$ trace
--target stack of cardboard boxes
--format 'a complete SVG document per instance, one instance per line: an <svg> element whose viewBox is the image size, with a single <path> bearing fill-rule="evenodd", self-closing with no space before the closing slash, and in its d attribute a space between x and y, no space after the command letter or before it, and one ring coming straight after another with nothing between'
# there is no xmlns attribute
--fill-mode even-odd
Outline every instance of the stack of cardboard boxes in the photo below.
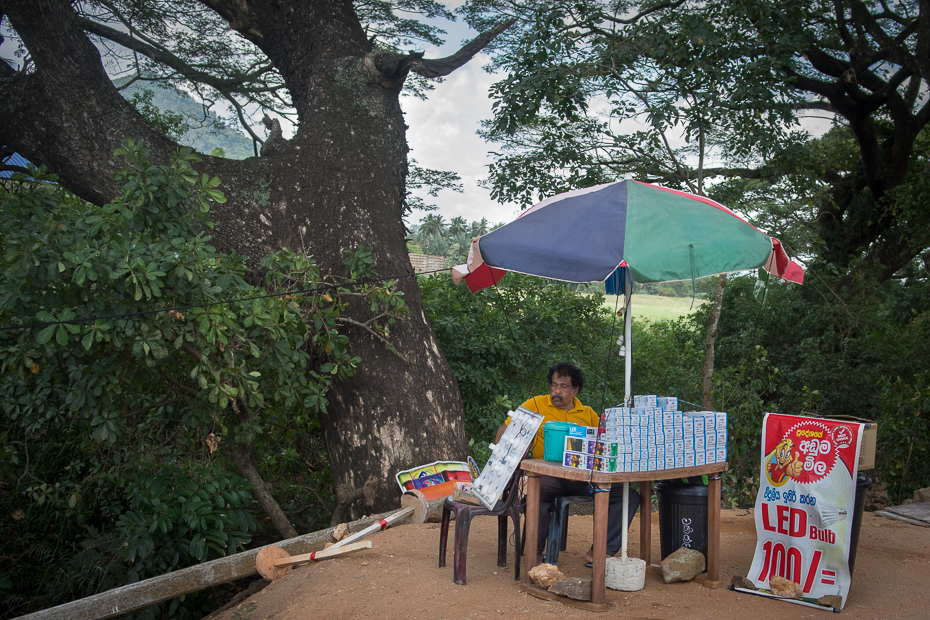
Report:
<svg viewBox="0 0 930 620"><path fill-rule="evenodd" d="M634 397L634 407L617 407L606 410L598 427L571 427L566 438L562 465L605 472L637 472L690 467L726 461L727 431L727 413L699 411L684 413L678 410L678 398L648 395Z"/></svg>

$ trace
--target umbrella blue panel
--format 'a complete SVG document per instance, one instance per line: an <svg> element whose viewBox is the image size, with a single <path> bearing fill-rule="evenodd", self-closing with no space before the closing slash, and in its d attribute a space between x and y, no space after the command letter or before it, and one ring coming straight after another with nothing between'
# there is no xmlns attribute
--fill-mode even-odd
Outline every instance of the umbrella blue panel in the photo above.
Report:
<svg viewBox="0 0 930 620"><path fill-rule="evenodd" d="M490 265L512 271L571 282L603 281L614 272L623 259L626 229L627 207L627 184L613 183L598 188L574 192L527 212L515 221L480 238L480 248L484 261Z"/></svg>

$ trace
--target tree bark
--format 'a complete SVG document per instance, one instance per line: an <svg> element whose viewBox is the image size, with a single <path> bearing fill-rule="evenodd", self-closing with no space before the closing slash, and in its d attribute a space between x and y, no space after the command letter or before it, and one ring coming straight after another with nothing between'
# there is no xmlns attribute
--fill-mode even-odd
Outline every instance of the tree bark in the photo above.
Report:
<svg viewBox="0 0 930 620"><path fill-rule="evenodd" d="M239 471L253 487L253 494L275 527L282 539L286 540L298 536L296 530L290 522L271 493L271 485L267 483L254 465L251 457L255 443L251 442L236 443L229 452L229 456ZM240 399L230 401L240 423L244 426L249 426L251 416L247 404Z"/></svg>
<svg viewBox="0 0 930 620"><path fill-rule="evenodd" d="M282 539L290 539L298 536L297 532L274 498L269 490L269 486L255 467L251 459L251 453L255 443L248 444L238 444L230 452L230 457L239 471L253 487L252 492Z"/></svg>
<svg viewBox="0 0 930 620"><path fill-rule="evenodd" d="M717 336L719 320L722 308L722 301L723 293L727 283L727 278L725 274L720 274L718 279L713 306L707 322L707 333L705 349L705 361L703 365L702 405L705 410L714 410L713 391L713 385L712 378L714 370L715 356L715 340Z"/></svg>
<svg viewBox="0 0 930 620"><path fill-rule="evenodd" d="M392 329L391 340L400 355L396 355L363 329L349 328L351 353L362 358L356 376L334 384L322 419L335 485L357 488L372 476L382 481L374 510L396 506L400 491L391 482L396 471L436 460L463 459L467 453L463 407L458 387L427 318L407 252L402 214L408 153L399 95L408 70L444 75L478 52L476 48L437 67L415 56L388 58L368 41L350 2L250 1L203 0L245 37L259 46L281 72L299 117L298 130L291 140L281 140L270 156L237 161L204 156L198 170L221 178L228 202L213 209L213 241L220 249L245 255L253 268L266 253L282 247L303 248L319 262L322 271L348 276L344 253L361 245L370 250L379 275L396 280L410 311ZM68 189L97 204L104 204L121 192L112 175L121 165L112 155L123 138L134 137L150 150L153 163L165 163L177 145L151 127L116 91L102 67L99 52L86 36L69 2L62 0L4 0L2 9L32 55L35 71L19 72L0 62L0 123L6 143L37 164L46 163ZM365 322L366 307L358 302L349 307L347 316Z"/></svg>

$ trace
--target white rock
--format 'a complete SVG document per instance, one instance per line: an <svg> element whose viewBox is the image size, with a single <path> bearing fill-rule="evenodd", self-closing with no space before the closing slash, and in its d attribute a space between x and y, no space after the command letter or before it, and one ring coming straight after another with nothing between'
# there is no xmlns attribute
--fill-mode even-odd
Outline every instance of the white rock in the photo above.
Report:
<svg viewBox="0 0 930 620"><path fill-rule="evenodd" d="M611 557L606 559L605 582L606 587L616 590L627 591L638 591L643 589L646 569L646 562L638 558Z"/></svg>

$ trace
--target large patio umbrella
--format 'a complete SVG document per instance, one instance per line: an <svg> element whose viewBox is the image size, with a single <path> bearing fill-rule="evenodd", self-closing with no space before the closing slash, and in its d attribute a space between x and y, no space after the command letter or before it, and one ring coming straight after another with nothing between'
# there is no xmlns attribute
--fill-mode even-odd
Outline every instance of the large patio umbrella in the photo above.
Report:
<svg viewBox="0 0 930 620"><path fill-rule="evenodd" d="M458 283L464 280L473 293L495 284L509 271L517 272L570 282L605 282L608 294L625 294L625 403L630 401L631 350L630 327L630 298L632 281L655 282L683 280L762 267L771 273L793 282L802 283L804 272L796 262L790 260L778 240L768 236L726 207L706 197L630 180L625 180L559 194L544 200L523 212L516 220L475 240L469 252L468 264L453 267L453 279Z"/></svg>
<svg viewBox="0 0 930 620"><path fill-rule="evenodd" d="M706 197L634 181L627 180L559 194L547 199L526 210L514 221L474 241L469 256L469 264L456 268L471 290L476 291L498 282L507 270L571 282L605 282L622 266L628 266L633 280L640 282L657 282L692 279L705 276L762 267L774 274L799 283L803 280L803 270L789 259L779 241L765 234L724 206Z"/></svg>
<svg viewBox="0 0 930 620"><path fill-rule="evenodd" d="M706 197L630 180L626 180L563 193L546 199L523 212L516 220L473 241L467 264L453 267L453 279L458 283L464 280L473 293L494 284L511 271L570 282L605 282L608 294L625 294L625 403L631 402L631 282L655 282L694 279L706 276L762 267L773 274L798 283L803 282L803 269L788 257L780 242L757 229L728 208ZM624 529L623 548L625 558L627 535Z"/></svg>

